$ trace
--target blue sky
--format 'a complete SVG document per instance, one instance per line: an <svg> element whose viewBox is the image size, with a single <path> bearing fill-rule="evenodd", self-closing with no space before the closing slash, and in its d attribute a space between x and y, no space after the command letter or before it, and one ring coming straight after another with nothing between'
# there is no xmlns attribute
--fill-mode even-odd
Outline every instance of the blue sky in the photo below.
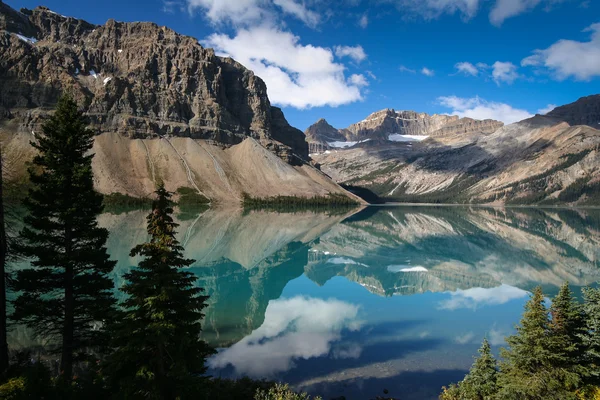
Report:
<svg viewBox="0 0 600 400"><path fill-rule="evenodd" d="M341 128L363 119L372 112L385 108L404 109L432 113L449 113L477 118L494 118L509 123L557 105L566 104L586 95L600 93L600 1L592 0L129 0L108 0L86 3L79 0L45 0L43 4L56 12L101 24L110 18L122 21L152 21L197 38L201 43L215 48L218 54L229 55L246 65L266 81L271 102L282 107L290 123L303 130L319 118L325 118L333 125ZM41 3L37 0L4 0L9 6L33 8Z"/></svg>

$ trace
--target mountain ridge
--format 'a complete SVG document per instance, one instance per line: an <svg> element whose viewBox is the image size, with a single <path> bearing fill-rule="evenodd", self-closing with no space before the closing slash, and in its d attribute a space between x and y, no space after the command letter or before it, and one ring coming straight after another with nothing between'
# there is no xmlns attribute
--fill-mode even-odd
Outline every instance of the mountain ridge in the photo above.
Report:
<svg viewBox="0 0 600 400"><path fill-rule="evenodd" d="M600 205L600 133L597 123L600 119L600 95L593 95L558 108L546 115L538 115L516 123L503 126L492 132L476 129L459 134L451 129L418 141L399 143L382 141L311 155L324 171L340 184L371 191L388 201L427 203L476 203L500 205L508 204L523 205L534 204L557 205L561 204L580 205ZM569 125L573 123L587 122L591 125Z"/></svg>
<svg viewBox="0 0 600 400"><path fill-rule="evenodd" d="M120 22L110 19L103 25L95 25L76 18L62 16L44 7L16 11L0 1L0 111L0 134L8 159L16 160L17 180L26 179L24 164L36 154L29 143L52 113L58 98L67 91L80 106L96 135L93 165L96 189L104 194L119 193L135 197L150 197L160 181L173 193L183 186L192 189L215 203L239 204L245 193L256 197L287 196L311 197L338 194L362 201L333 182L310 164L308 145L302 132L290 126L281 110L269 103L265 82L234 59L218 57L212 49L202 47L196 39L150 22Z"/></svg>

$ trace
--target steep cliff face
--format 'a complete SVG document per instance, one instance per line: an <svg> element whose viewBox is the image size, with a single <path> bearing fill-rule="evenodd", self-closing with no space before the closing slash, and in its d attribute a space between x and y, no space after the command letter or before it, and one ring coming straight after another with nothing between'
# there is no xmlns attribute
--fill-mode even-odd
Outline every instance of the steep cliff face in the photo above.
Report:
<svg viewBox="0 0 600 400"><path fill-rule="evenodd" d="M368 189L391 201L414 202L521 204L565 204L600 205L600 133L597 129L600 96L590 96L570 105L559 107L547 116L538 116L500 128L492 133L479 134L478 121L473 121L473 126L463 125L464 134L457 134L456 128L445 127L434 130L426 141L409 143L380 142L375 145L357 147L313 156L323 170L338 182ZM570 125L569 121L579 123L592 121L591 125Z"/></svg>
<svg viewBox="0 0 600 400"><path fill-rule="evenodd" d="M566 122L570 125L587 125L596 128L600 127L600 95L597 94L581 98L575 102L570 104L558 107L547 114L547 116Z"/></svg>
<svg viewBox="0 0 600 400"><path fill-rule="evenodd" d="M309 143L320 143L324 144L335 141L356 141L368 139L387 139L393 134L417 136L432 136L453 135L477 133L483 134L492 133L503 125L502 121L486 120L481 121L455 116L420 113L412 111L396 111L392 109L384 109L370 115L362 121L355 123L344 129L335 129L322 119L307 129L305 134Z"/></svg>
<svg viewBox="0 0 600 400"><path fill-rule="evenodd" d="M0 2L0 85L2 92L0 99L0 117L22 132L36 132L53 107L61 93L68 91L84 106L92 127L97 133L114 132L132 138L149 138L168 135L210 140L227 145L239 144L247 137L252 137L290 163L300 164L302 159L308 159L308 148L302 132L290 126L279 109L270 105L264 82L236 61L216 56L213 50L203 48L196 39L178 34L172 30L152 23L122 23L110 19L105 25L95 25L74 18L61 16L43 7L18 12Z"/></svg>

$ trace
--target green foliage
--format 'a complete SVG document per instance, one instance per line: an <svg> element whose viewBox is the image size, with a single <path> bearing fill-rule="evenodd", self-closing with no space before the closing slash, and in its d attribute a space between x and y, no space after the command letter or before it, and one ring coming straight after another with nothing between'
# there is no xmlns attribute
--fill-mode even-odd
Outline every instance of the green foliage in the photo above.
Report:
<svg viewBox="0 0 600 400"><path fill-rule="evenodd" d="M448 400L461 400L506 399L510 400L549 399L562 400L595 399L600 397L599 382L600 374L600 289L584 288L584 304L579 304L566 282L553 300L550 309L546 308L544 295L539 287L535 289L526 306L516 334L507 338L508 348L501 350L502 361L498 372L486 340L480 350L480 355L464 380L449 387L444 387L439 399Z"/></svg>
<svg viewBox="0 0 600 400"><path fill-rule="evenodd" d="M357 201L351 198L341 194L335 194L331 193L326 196L301 197L289 196L276 196L264 198L258 198L252 197L246 193L242 194L242 205L246 210L255 209L262 209L278 211L287 211L295 209L316 209L330 207L354 207L360 205Z"/></svg>
<svg viewBox="0 0 600 400"><path fill-rule="evenodd" d="M177 203L180 206L205 205L210 204L210 200L201 194L200 194L195 190L191 188L187 187L179 187L176 191L179 196L179 199Z"/></svg>
<svg viewBox="0 0 600 400"><path fill-rule="evenodd" d="M485 338L482 345L478 351L480 355L476 359L469 372L464 379L464 380L447 388L443 388L443 392L440 396L441 400L485 400L492 399L497 392L497 383L498 371L497 362L491 352L491 346Z"/></svg>
<svg viewBox="0 0 600 400"><path fill-rule="evenodd" d="M267 391L259 389L256 393L254 400L317 400L321 399L320 397L316 397L312 398L308 394L304 393L296 393L291 390L287 384L277 384L271 388Z"/></svg>
<svg viewBox="0 0 600 400"><path fill-rule="evenodd" d="M561 387L573 392L582 385L582 378L588 374L584 358L585 352L583 339L586 334L585 319L582 306L576 300L566 282L553 300L550 310L551 317L549 337L547 345L554 354L554 359L552 365L555 379L561 382Z"/></svg>
<svg viewBox="0 0 600 400"><path fill-rule="evenodd" d="M600 289L596 288L584 288L583 292L584 298L584 304L583 306L586 317L586 328L588 335L584 336L584 343L586 350L586 362L589 366L589 375L586 379L587 383L591 384L595 386L600 386Z"/></svg>
<svg viewBox="0 0 600 400"><path fill-rule="evenodd" d="M102 197L94 191L91 162L93 155L89 153L94 141L93 133L87 129L85 120L74 101L68 97L61 97L55 113L42 127L43 133L32 145L39 151L28 171L32 187L24 204L28 213L24 220L25 226L21 232L18 250L22 256L31 259L31 268L18 271L12 288L20 294L14 302L14 320L31 328L39 335L55 340L60 338L61 370L67 383L71 379L73 362L84 357L87 350L100 346L104 339L104 330L97 327L110 317L114 302L112 295L112 282L108 276L115 264L108 256L106 246L108 231L98 227L96 218L102 211Z"/></svg>
<svg viewBox="0 0 600 400"><path fill-rule="evenodd" d="M0 398L7 400L17 400L23 398L26 391L26 381L24 377L10 378L6 383L0 385Z"/></svg>
<svg viewBox="0 0 600 400"><path fill-rule="evenodd" d="M554 353L555 347L549 345L551 324L548 311L544 304L544 296L541 288L537 287L534 291L532 296L525 306L525 310L516 334L507 338L508 348L500 350L503 361L501 365L501 373L498 380L500 388L498 397L508 399L549 399L566 400L574 396L563 385L560 379L556 374L558 370L554 367L563 360Z"/></svg>
<svg viewBox="0 0 600 400"><path fill-rule="evenodd" d="M207 297L200 294L203 289L193 286L197 278L191 273L180 270L191 265L193 260L183 258L183 249L175 238L176 223L172 220L171 194L160 186L152 211L147 218L150 241L132 248L131 257L143 256L138 268L125 275L126 283L121 290L129 296L123 303L122 315L111 328L114 353L109 356L105 368L113 391L123 398L172 399L179 397L187 398L193 393L199 393L204 380L201 376L205 371L205 358L213 352L206 343L200 339L202 311L206 306Z"/></svg>

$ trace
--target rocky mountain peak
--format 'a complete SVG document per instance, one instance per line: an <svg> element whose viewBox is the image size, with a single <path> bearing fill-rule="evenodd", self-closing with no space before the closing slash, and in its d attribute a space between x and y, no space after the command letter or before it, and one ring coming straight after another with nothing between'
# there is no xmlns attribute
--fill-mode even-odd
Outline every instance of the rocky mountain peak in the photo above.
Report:
<svg viewBox="0 0 600 400"><path fill-rule="evenodd" d="M290 163L298 163L308 158L308 147L302 132L289 125L280 109L271 106L264 82L236 61L216 56L213 50L203 48L196 39L148 22L127 23L109 20L103 25L95 25L79 19L59 15L44 7L18 12L0 1L0 84L4 90L0 101L0 123L10 123L11 130L35 132L51 110L62 92L68 89L83 107L96 133L115 132L131 138L148 138L167 135L206 139L225 145L238 144L247 137L252 137Z"/></svg>
<svg viewBox="0 0 600 400"><path fill-rule="evenodd" d="M600 127L600 94L583 97L572 103L558 107L546 114L547 116L559 119L567 123L572 126L577 125L587 125L597 129Z"/></svg>
<svg viewBox="0 0 600 400"><path fill-rule="evenodd" d="M407 110L397 111L391 108L387 108L371 114L364 119L343 129L335 129L321 119L310 127L305 132L308 142L325 144L332 141L356 141L368 139L386 139L393 134L417 136L436 136L477 133L484 134L492 133L504 125L501 121L489 120L480 121L469 118L461 118L457 116L421 113Z"/></svg>

